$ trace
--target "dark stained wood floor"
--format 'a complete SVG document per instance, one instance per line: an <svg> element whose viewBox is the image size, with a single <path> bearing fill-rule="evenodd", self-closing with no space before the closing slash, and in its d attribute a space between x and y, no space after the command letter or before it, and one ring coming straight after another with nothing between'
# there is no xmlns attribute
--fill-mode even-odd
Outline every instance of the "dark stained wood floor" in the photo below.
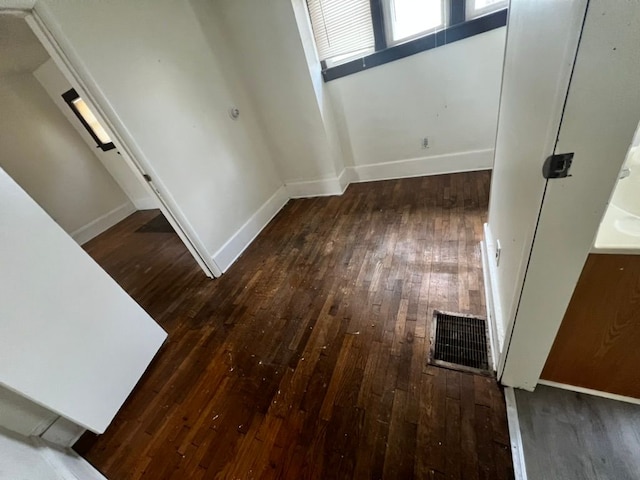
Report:
<svg viewBox="0 0 640 480"><path fill-rule="evenodd" d="M362 479L513 479L505 407L501 389L489 378L426 366L430 321L433 309L485 315L479 244L488 201L489 172L480 172L350 185L344 196L291 200L223 277L214 281L205 278L174 233L133 233L138 227L153 218L156 212L138 212L85 246L90 254L169 332L169 338L145 376L105 434L98 438L84 456L110 479L194 479L198 478L253 479L353 478Z"/></svg>

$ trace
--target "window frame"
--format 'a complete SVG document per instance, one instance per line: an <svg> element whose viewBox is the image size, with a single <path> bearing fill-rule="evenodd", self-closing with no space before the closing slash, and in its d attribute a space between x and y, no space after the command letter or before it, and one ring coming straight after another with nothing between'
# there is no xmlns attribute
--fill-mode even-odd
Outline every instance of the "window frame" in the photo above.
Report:
<svg viewBox="0 0 640 480"><path fill-rule="evenodd" d="M62 97L67 104L96 143L98 148L105 152L117 148L113 142L103 143L82 115L78 110L73 102L78 99L81 98L74 88L72 88L61 95Z"/></svg>
<svg viewBox="0 0 640 480"><path fill-rule="evenodd" d="M375 52L340 64L328 66L326 61L321 61L323 80L327 82L347 76L415 54L441 46L507 25L508 7L490 13L485 14L466 20L467 11L466 0L444 0L446 13L449 24L444 28L413 39L405 40L393 45L389 45L385 18L388 0L370 0L372 22L375 40Z"/></svg>

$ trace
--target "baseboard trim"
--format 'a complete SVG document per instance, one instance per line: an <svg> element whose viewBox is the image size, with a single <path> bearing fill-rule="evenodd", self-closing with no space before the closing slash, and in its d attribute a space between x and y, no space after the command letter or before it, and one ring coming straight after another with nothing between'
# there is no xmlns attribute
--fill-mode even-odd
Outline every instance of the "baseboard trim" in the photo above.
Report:
<svg viewBox="0 0 640 480"><path fill-rule="evenodd" d="M514 475L516 480L527 480L527 476L525 460L520 426L514 389L511 387L505 387L504 392L507 414L508 425L512 457L514 469Z"/></svg>
<svg viewBox="0 0 640 480"><path fill-rule="evenodd" d="M285 187L280 187L231 237L212 257L213 261L217 264L223 273L228 269L266 226L284 206L289 201L288 189Z"/></svg>
<svg viewBox="0 0 640 480"><path fill-rule="evenodd" d="M352 172L346 168L345 168L338 177L338 179L339 187L341 191L340 195L342 195L346 190L352 181Z"/></svg>
<svg viewBox="0 0 640 480"><path fill-rule="evenodd" d="M640 405L640 399L591 389L582 387L565 384L541 379L539 379L537 384L561 389L590 395L633 404Z"/></svg>
<svg viewBox="0 0 640 480"><path fill-rule="evenodd" d="M338 195L342 195L350 183L354 183L447 174L458 173L492 169L494 149L486 149L452 154L440 155L373 164L347 167L336 177L306 181L286 182L287 193L291 199Z"/></svg>
<svg viewBox="0 0 640 480"><path fill-rule="evenodd" d="M44 440L48 442L64 448L71 448L75 443L84 433L86 429L63 417L59 417L39 436Z"/></svg>
<svg viewBox="0 0 640 480"><path fill-rule="evenodd" d="M344 169L340 176L324 179L309 181L296 182L286 183L286 191L290 199L300 198L305 198L327 196L342 195L349 183L347 180L347 173Z"/></svg>
<svg viewBox="0 0 640 480"><path fill-rule="evenodd" d="M136 211L134 204L129 201L97 218L91 222L71 233L71 237L78 243L82 245L121 221Z"/></svg>
<svg viewBox="0 0 640 480"><path fill-rule="evenodd" d="M351 181L356 183L360 182L384 180L465 172L492 169L494 149L487 149L450 154L439 155L389 162L374 164L347 167L350 173Z"/></svg>
<svg viewBox="0 0 640 480"><path fill-rule="evenodd" d="M158 199L148 196L149 197L135 199L133 202L137 210L148 210L159 209L160 207Z"/></svg>
<svg viewBox="0 0 640 480"><path fill-rule="evenodd" d="M500 357L504 347L505 335L505 328L503 312L501 308L500 293L497 284L497 267L494 260L495 256L495 244L491 230L486 222L483 228L484 233L482 244L483 278L485 285L485 291L488 314L491 321L491 329L494 336L493 342L495 342L496 356Z"/></svg>
<svg viewBox="0 0 640 480"><path fill-rule="evenodd" d="M484 288L485 296L485 302L486 314L488 325L489 339L491 347L492 365L496 371L498 367L498 359L500 354L499 345L497 339L497 334L491 289L491 282L488 273L488 262L486 245L485 245L484 240L480 242Z"/></svg>

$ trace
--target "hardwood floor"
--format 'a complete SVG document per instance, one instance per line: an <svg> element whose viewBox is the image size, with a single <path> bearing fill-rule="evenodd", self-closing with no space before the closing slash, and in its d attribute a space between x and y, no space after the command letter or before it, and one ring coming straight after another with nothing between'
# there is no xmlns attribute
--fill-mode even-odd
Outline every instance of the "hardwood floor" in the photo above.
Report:
<svg viewBox="0 0 640 480"><path fill-rule="evenodd" d="M291 200L224 276L214 282L205 278L174 233L133 233L156 213L139 212L85 246L89 253L169 332L169 339L109 429L85 453L86 458L111 479L282 478L513 479L504 401L500 388L489 378L426 366L430 322L433 309L485 315L479 244L486 215L490 175L488 171L350 185L344 196Z"/></svg>

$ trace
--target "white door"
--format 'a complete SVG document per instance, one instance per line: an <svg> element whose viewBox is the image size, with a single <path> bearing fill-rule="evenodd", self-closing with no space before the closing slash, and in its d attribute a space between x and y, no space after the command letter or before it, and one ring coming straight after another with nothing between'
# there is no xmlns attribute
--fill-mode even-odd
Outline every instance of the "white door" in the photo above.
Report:
<svg viewBox="0 0 640 480"><path fill-rule="evenodd" d="M569 178L547 180L545 191L522 290L503 354L502 382L507 385L529 389L535 387L594 239L640 117L640 4L636 1L590 0L588 6L554 153L575 153Z"/></svg>
<svg viewBox="0 0 640 480"><path fill-rule="evenodd" d="M492 178L488 225L485 229L486 250L489 254L485 262L485 269L490 279L487 283L493 295L488 295L492 328L493 352L503 352L521 289L546 183L540 172L542 160L553 152L587 6L587 0L513 0L510 4L495 156Z"/></svg>
<svg viewBox="0 0 640 480"><path fill-rule="evenodd" d="M164 330L41 209L4 171L0 169L0 385L5 387L96 433L103 433L140 378L166 337Z"/></svg>

